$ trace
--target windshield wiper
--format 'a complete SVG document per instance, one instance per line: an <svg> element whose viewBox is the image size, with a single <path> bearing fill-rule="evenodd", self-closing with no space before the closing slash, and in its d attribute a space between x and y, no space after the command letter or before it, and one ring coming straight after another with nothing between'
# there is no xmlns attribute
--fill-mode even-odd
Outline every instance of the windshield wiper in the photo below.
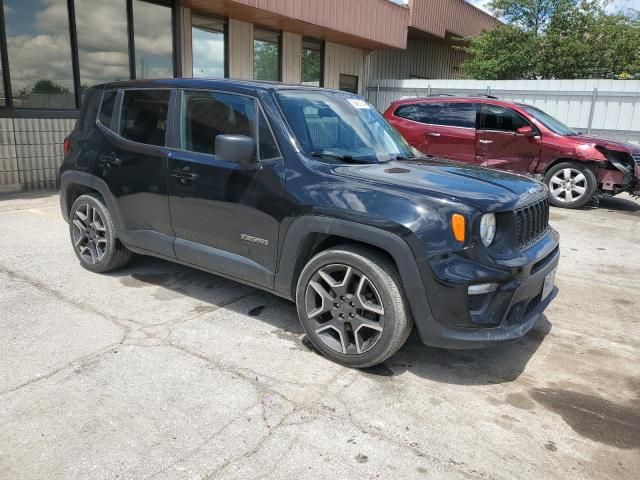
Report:
<svg viewBox="0 0 640 480"><path fill-rule="evenodd" d="M356 163L367 164L372 162L362 159L355 158L350 155L341 155L322 152L317 152L315 151L310 153L310 155L315 157L324 158L322 157L334 158L346 163Z"/></svg>

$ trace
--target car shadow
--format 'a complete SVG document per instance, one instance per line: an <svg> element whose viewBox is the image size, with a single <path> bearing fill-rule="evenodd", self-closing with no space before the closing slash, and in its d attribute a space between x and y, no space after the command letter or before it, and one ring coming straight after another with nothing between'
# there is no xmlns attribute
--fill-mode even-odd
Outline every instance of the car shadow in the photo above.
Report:
<svg viewBox="0 0 640 480"><path fill-rule="evenodd" d="M165 301L185 295L203 303L194 309L194 316L223 309L256 318L271 325L277 337L293 342L299 347L319 355L305 335L297 316L295 304L276 296L206 272L151 257L135 256L130 266L107 275L118 278L124 288L162 287L159 293L154 293L155 297ZM519 340L484 349L468 350L450 350L428 347L422 344L415 328L404 346L393 356L381 365L361 370L362 375L373 377L391 377L408 372L422 378L443 383L462 385L474 385L512 382L522 374L528 362L538 349L552 328L548 320L544 315L532 331ZM217 303L212 303L213 291L217 288L237 289L239 293ZM256 301L232 301L252 296Z"/></svg>
<svg viewBox="0 0 640 480"><path fill-rule="evenodd" d="M640 202L636 201L631 198L613 197L604 197L600 200L599 209L622 212L640 212Z"/></svg>

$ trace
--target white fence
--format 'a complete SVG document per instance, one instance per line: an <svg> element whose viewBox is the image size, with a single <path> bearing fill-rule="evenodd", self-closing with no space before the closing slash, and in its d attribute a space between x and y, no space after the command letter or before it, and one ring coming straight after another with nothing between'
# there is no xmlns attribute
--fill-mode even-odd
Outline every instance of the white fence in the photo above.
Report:
<svg viewBox="0 0 640 480"><path fill-rule="evenodd" d="M599 136L640 144L640 80L526 80L504 81L460 80L382 80L367 87L366 96L380 111L384 111L393 101L405 98L442 94L467 95L490 94L502 99L512 100L535 105L578 131L589 132Z"/></svg>

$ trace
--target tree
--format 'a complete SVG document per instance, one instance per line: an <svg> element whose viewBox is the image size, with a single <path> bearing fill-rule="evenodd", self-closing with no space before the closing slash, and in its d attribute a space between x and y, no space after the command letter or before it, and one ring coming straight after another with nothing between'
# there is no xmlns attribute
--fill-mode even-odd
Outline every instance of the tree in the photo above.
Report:
<svg viewBox="0 0 640 480"><path fill-rule="evenodd" d="M508 22L469 40L466 47L461 47L471 56L462 66L463 74L468 77L487 79L576 78L635 78L640 76L640 19L639 15L608 14L605 9L608 0L493 0L489 5L493 13Z"/></svg>
<svg viewBox="0 0 640 480"><path fill-rule="evenodd" d="M277 44L270 43L268 42L256 41L254 47L254 78L258 80L272 80L277 81L279 76L279 49Z"/></svg>
<svg viewBox="0 0 640 480"><path fill-rule="evenodd" d="M69 93L69 89L56 83L51 80L47 79L37 80L32 89L31 93L40 94L52 94Z"/></svg>

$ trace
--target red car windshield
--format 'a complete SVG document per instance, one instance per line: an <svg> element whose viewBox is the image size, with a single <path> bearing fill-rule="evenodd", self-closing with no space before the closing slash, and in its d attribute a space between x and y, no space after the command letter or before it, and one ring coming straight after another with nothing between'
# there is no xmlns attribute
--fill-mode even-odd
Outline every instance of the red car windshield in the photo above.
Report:
<svg viewBox="0 0 640 480"><path fill-rule="evenodd" d="M557 134L565 136L570 136L577 135L579 133L564 124L550 115L535 107L528 105L522 105L522 108L533 117L543 124L547 128Z"/></svg>

